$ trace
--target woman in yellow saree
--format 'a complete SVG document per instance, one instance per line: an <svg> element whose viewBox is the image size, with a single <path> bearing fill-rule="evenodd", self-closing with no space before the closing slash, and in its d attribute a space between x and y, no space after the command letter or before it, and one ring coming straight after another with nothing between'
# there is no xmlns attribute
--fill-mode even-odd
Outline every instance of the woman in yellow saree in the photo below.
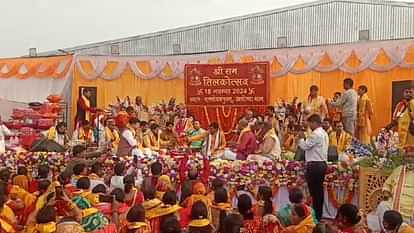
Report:
<svg viewBox="0 0 414 233"><path fill-rule="evenodd" d="M141 205L134 205L128 212L126 216L126 220L120 230L119 233L150 233L152 232L149 224L146 222L145 217L145 210L143 206Z"/></svg>
<svg viewBox="0 0 414 233"><path fill-rule="evenodd" d="M292 209L291 221L293 225L290 226L286 228L283 232L284 233L312 233L315 226L311 212L308 207L304 204L295 204Z"/></svg>
<svg viewBox="0 0 414 233"><path fill-rule="evenodd" d="M398 135L399 133L401 147L409 146L410 145L414 145L414 135L412 135L409 131L410 122L412 122L414 118L414 91L413 89L409 89L404 91L404 99L399 102L396 107L393 116L393 120L397 121L398 125Z"/></svg>

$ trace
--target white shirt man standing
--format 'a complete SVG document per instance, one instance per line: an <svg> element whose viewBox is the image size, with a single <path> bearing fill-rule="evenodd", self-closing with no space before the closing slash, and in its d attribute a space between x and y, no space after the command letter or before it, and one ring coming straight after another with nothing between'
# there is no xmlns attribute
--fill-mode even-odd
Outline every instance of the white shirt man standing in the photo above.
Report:
<svg viewBox="0 0 414 233"><path fill-rule="evenodd" d="M325 130L321 127L322 123L321 117L317 114L312 114L307 118L308 125L312 131L311 135L305 139L304 132L301 132L298 137L299 137L298 145L301 149L305 151L305 159L306 163L305 168L305 176L309 191L312 198L313 207L315 211L316 217L319 221L322 217L323 212L324 196L324 192L323 183L325 179L325 174L327 167L327 158L329 143L329 137Z"/></svg>
<svg viewBox="0 0 414 233"><path fill-rule="evenodd" d="M0 115L0 154L2 154L6 152L6 148L5 137L7 136L11 136L12 134L12 133L3 122Z"/></svg>

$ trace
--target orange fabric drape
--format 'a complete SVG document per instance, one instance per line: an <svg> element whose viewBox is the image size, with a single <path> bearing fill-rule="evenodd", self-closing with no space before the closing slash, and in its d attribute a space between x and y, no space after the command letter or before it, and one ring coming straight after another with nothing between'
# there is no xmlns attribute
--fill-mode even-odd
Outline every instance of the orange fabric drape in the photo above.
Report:
<svg viewBox="0 0 414 233"><path fill-rule="evenodd" d="M372 121L374 133L376 132L382 127L389 123L391 119L392 109L392 82L395 81L414 80L414 69L408 69L396 68L388 72L381 73L367 70L352 76L341 71L335 71L326 73L312 72L300 75L295 75L289 74L281 78L271 78L271 94L270 99L275 102L279 99L288 99L290 100L297 95L302 100L306 100L311 85L319 85L321 95L327 98L333 98L334 91L343 91L342 82L345 78L352 77L355 82L355 87L362 85L366 85L368 88L368 95L372 100L374 111L374 115Z"/></svg>
<svg viewBox="0 0 414 233"><path fill-rule="evenodd" d="M0 78L10 78L12 77L20 79L35 78L61 78L66 76L70 69L72 65L72 61L73 57L71 54L66 56L43 57L33 58L20 58L4 59L0 59Z"/></svg>
<svg viewBox="0 0 414 233"><path fill-rule="evenodd" d="M281 99L291 100L295 96L302 100L306 100L311 85L318 85L322 96L329 98L333 97L334 92L343 91L342 83L344 79L350 77L354 79L356 88L360 85L366 85L368 88L368 95L372 101L374 109L374 115L372 121L374 132L390 122L392 106L392 81L414 80L414 69L409 69L396 67L388 72L376 72L368 69L357 74L351 75L338 70L324 73L313 71L303 74L295 74L289 73L284 76L270 79L270 103L272 104ZM147 105L156 104L163 100L167 101L171 97L175 97L179 103L184 101L184 81L181 79L175 79L167 81L157 78L149 80L145 80L135 76L128 67L117 80L109 81L99 79L90 81L83 78L81 74L77 71L75 66L74 75L72 96L73 116L76 111L76 103L80 86L97 86L97 91L98 107L102 108L115 101L117 96L124 97L128 95L132 98L136 96L142 96L144 101ZM385 56L378 56L376 63L381 64L387 63ZM349 64L355 64L359 62L351 59L358 59L354 56L350 56ZM281 67L276 64L272 64L271 68L274 72ZM112 65L107 68L106 72L110 73L117 65ZM244 57L243 60L247 62L252 61L252 57ZM406 59L410 60L411 55L408 54ZM217 61L211 58L210 62L214 63ZM231 60L230 54L226 59ZM302 64L295 64L299 66Z"/></svg>

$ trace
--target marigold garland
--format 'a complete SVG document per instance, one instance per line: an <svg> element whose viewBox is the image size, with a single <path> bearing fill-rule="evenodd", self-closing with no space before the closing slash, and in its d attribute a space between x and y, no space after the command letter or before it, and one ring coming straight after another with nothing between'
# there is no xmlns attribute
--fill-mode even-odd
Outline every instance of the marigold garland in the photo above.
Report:
<svg viewBox="0 0 414 233"><path fill-rule="evenodd" d="M233 127L236 123L237 113L237 108L234 109L234 112L232 120L230 129L228 131L224 131L223 127L222 126L219 112L219 108L217 106L216 109L216 116L219 126L223 128L222 129L225 135L231 134L233 131Z"/></svg>
<svg viewBox="0 0 414 233"><path fill-rule="evenodd" d="M209 118L209 114L207 108L207 106L204 106L203 110L204 108L205 117L206 115L207 124L210 125L211 123L210 119Z"/></svg>
<svg viewBox="0 0 414 233"><path fill-rule="evenodd" d="M352 203L353 197L354 197L354 193L353 190L349 190L347 189L345 194L344 201L341 203L338 201L336 193L336 190L334 189L330 186L328 186L327 189L329 200L333 206L334 207L338 209L341 205L345 204Z"/></svg>
<svg viewBox="0 0 414 233"><path fill-rule="evenodd" d="M224 106L220 106L222 107L222 111L223 115L225 118L229 118L231 114L232 110L232 109L230 106L229 109L226 114L225 109L225 107Z"/></svg>

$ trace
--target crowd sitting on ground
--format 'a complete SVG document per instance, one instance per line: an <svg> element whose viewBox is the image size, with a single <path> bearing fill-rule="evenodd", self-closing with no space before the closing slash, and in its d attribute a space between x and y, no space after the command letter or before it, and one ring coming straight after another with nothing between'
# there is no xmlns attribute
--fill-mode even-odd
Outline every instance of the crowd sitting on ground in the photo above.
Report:
<svg viewBox="0 0 414 233"><path fill-rule="evenodd" d="M238 232L253 233L297 232L301 233L322 232L365 232L364 223L357 207L351 204L344 204L339 208L336 219L331 224L324 224L318 220L312 208L306 203L304 194L300 187L295 187L289 190L290 205L275 207L272 200L272 189L267 186L260 186L255 193L240 192L235 196L236 202L231 201L231 190L227 190L225 180L215 179L210 183L203 182L197 169L190 169L184 183L173 184L168 176L164 172L161 164L157 162L151 164L151 176L141 178L135 169L126 170L122 162L115 164L112 174L103 174L102 164L98 161L88 166L83 163L75 163L72 170L68 168L56 177L51 177L48 165L40 165L37 170L37 177L30 178L25 167L19 167L16 175L11 173L6 167L0 171L0 188L1 196L0 223L3 232L25 232L36 233L69 232L78 233L82 232L161 233L177 233L181 232L198 233L234 233ZM399 229L414 230L409 226L403 223L401 215L394 211L389 211L384 214L383 226L388 231ZM237 188L243 191L243 186Z"/></svg>

